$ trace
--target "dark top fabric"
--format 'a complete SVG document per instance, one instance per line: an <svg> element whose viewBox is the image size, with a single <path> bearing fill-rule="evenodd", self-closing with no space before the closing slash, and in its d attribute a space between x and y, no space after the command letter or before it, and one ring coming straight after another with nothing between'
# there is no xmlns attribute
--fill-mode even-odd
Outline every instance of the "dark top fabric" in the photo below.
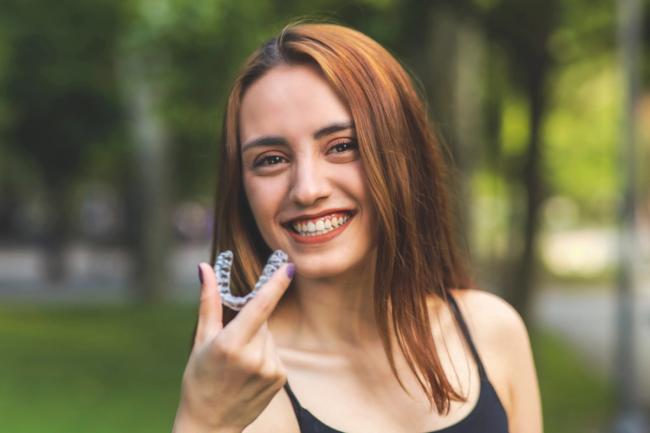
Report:
<svg viewBox="0 0 650 433"><path fill-rule="evenodd" d="M471 337L467 326L453 297L449 295L450 303L478 367L480 379L480 389L478 401L470 413L464 418L451 426L428 433L508 433L508 426L507 415L494 389L487 376L483 365ZM319 420L306 409L302 407L287 382L284 387L290 399L297 418L301 433L345 433L328 426Z"/></svg>

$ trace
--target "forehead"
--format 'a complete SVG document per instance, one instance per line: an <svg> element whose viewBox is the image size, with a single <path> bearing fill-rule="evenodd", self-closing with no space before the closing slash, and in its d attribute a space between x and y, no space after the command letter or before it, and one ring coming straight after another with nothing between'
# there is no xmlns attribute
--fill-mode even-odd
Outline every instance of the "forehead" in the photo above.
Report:
<svg viewBox="0 0 650 433"><path fill-rule="evenodd" d="M244 95L239 115L240 139L243 142L265 135L278 135L297 140L306 134L310 135L316 130L328 124L349 122L351 117L345 104L331 88L315 67L304 65L282 65L272 69L251 85Z"/></svg>

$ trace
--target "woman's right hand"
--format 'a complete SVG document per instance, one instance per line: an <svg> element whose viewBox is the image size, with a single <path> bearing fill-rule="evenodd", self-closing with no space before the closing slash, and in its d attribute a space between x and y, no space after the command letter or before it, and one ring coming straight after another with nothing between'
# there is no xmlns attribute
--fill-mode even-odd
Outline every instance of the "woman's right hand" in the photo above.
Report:
<svg viewBox="0 0 650 433"><path fill-rule="evenodd" d="M289 285L294 272L294 264L286 264L279 268L270 279L227 326L223 327L221 298L217 284L215 273L207 263L200 263L199 270L202 281L198 321L195 341L183 375L181 397L174 425L174 433L224 432L240 432L257 418L286 381L286 375L267 325L267 320Z"/></svg>

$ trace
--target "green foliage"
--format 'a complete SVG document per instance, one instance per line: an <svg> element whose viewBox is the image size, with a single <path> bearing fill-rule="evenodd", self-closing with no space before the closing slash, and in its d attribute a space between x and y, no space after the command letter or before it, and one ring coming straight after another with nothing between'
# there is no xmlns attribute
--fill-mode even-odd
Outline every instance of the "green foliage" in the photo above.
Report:
<svg viewBox="0 0 650 433"><path fill-rule="evenodd" d="M510 158L522 155L525 151L527 143L529 128L529 108L525 100L515 93L508 94L504 102L501 123L502 151L505 157Z"/></svg>
<svg viewBox="0 0 650 433"><path fill-rule="evenodd" d="M616 5L605 1L591 2L581 0L561 3L560 25L550 38L550 52L557 65L548 91L550 103L544 129L545 145L544 168L550 193L568 197L580 206L581 223L607 225L615 218L620 185L619 149L620 105L620 80L615 49L616 21Z"/></svg>
<svg viewBox="0 0 650 433"><path fill-rule="evenodd" d="M113 43L120 28L120 12L111 1L86 2L74 0L58 2L57 7L44 9L35 1L6 1L2 12L11 24L5 32L9 42L9 50L5 53L3 101L12 109L4 131L4 139L13 152L29 156L47 183L59 185L65 184L75 172L79 171L89 148L105 140L119 128L120 114L115 88Z"/></svg>
<svg viewBox="0 0 650 433"><path fill-rule="evenodd" d="M172 134L171 158L178 174L175 194L180 196L199 195L211 196L214 183L214 165L216 144L220 136L222 117L231 83L246 57L288 23L301 19L329 20L358 22L360 29L367 25L379 29L391 28L389 19L379 19L379 12L392 7L392 1L370 0L352 6L342 1L315 1L307 3L296 1L277 2L266 0L251 2L217 2L205 0L200 2L167 1L150 10L147 2L142 2L134 23L144 21L150 30L148 37L139 37L142 42L140 48L144 53L156 49L165 60L160 77L161 86L165 91L161 111Z"/></svg>
<svg viewBox="0 0 650 433"><path fill-rule="evenodd" d="M608 58L592 60L586 64L578 64L565 68L557 77L554 95L555 103L547 118L545 134L547 147L545 156L547 177L551 191L570 197L580 205L583 215L589 215L589 222L608 223L616 218L617 199L621 185L619 177L620 145L618 137L619 117L618 103L620 99L616 84L618 78Z"/></svg>
<svg viewBox="0 0 650 433"><path fill-rule="evenodd" d="M472 208L499 208L492 223L486 220L477 225L478 250L503 258L522 235L511 230L521 227L526 193L520 179L530 131L530 79L545 74L541 155L544 181L543 198L564 197L579 205L580 224L608 224L614 219L619 187L618 121L620 117L616 48L616 4L602 0L545 1L541 0L360 0L351 2L342 0L285 1L179 0L92 1L64 0L55 7L45 7L35 0L5 0L0 17L0 186L3 197L14 197L3 208L14 207L19 198L50 197L53 185L70 192L89 182L109 183L126 198L126 191L134 191L133 142L126 134L127 102L124 93L133 78L121 73L125 59L134 58L146 66L144 73L156 92L156 111L166 132L171 177L168 181L172 203L192 198L208 203L213 196L215 157L227 94L240 65L253 50L288 23L303 18L340 22L360 29L390 49L427 87L431 107L438 111L441 129L457 123L452 90L456 67L453 42L442 57L434 59L432 35L449 42L432 28L436 17L450 17L450 28L469 25L478 35L485 59L473 63L486 69L475 73L479 93L463 92L463 105L476 104L481 113L475 143L456 143L452 132L446 138L452 147L458 144L472 161L467 173L476 191ZM650 56L644 56L644 83L650 83ZM647 184L642 157L639 163L642 188ZM650 22L650 3L645 0L644 22ZM650 41L650 25L645 26L644 41ZM5 210L5 222L12 218Z"/></svg>
<svg viewBox="0 0 650 433"><path fill-rule="evenodd" d="M123 132L124 106L116 73L125 53L134 53L150 65L149 75L163 95L159 108L169 131L176 197L211 196L214 176L213 165L225 99L233 78L246 55L287 23L298 18L328 19L350 24L367 33L413 64L418 63L431 14L450 9L481 24L486 36L502 48L495 54L506 59L502 73L515 78L503 93L502 135L504 156L516 164L525 147L528 128L528 106L521 93L522 75L513 71L542 52L563 68L553 79L551 110L544 140L550 147L547 168L553 190L588 202L586 186L597 180L602 201L612 195L614 168L604 162L617 110L611 103L596 106L576 92L592 82L592 95L606 95L611 100L617 96L594 77L581 77L575 71L599 71L605 57L611 71L614 42L613 6L607 2L561 2L490 0L424 2L420 1L366 0L349 3L341 0L236 2L224 0L143 0L128 2L66 0L50 10L37 7L39 2L10 0L4 3L0 37L0 130L3 136L1 155L27 155L45 181L83 180L97 175L116 182L124 178L129 146ZM548 47L537 46L534 34L550 32ZM572 156L561 161L555 155L562 155L577 140L585 144L571 147ZM599 125L598 130L586 130L588 124ZM578 181L566 173L579 174Z"/></svg>

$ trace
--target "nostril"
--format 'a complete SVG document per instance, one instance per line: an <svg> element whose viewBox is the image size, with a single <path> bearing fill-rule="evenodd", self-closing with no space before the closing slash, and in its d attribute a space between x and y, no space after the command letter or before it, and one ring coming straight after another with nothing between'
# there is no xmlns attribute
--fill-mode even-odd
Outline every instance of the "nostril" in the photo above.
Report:
<svg viewBox="0 0 650 433"><path fill-rule="evenodd" d="M323 175L313 160L296 164L294 174L291 185L290 198L295 202L305 206L313 205L319 198L328 196L330 188L328 180Z"/></svg>

